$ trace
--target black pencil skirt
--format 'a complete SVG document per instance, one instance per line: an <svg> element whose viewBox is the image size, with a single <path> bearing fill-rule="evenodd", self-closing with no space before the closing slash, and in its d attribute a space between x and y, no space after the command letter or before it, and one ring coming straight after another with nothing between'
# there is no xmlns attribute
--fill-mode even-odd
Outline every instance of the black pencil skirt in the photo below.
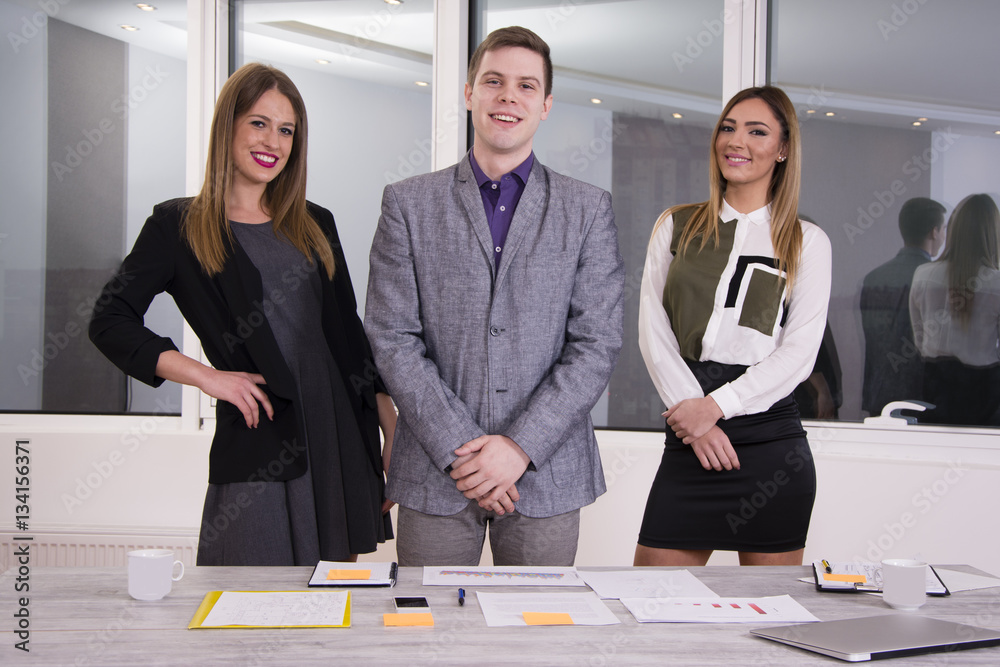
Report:
<svg viewBox="0 0 1000 667"><path fill-rule="evenodd" d="M804 547L815 496L816 482L813 458L793 398L789 396L776 403L766 412L721 420L718 424L730 439L741 464L740 470L704 470L691 447L680 442L667 424L664 452L648 498L638 543L646 547L693 550L731 550L751 552L774 553L796 550ZM747 367L700 362L691 366L700 378L715 378L705 393L740 376Z"/></svg>

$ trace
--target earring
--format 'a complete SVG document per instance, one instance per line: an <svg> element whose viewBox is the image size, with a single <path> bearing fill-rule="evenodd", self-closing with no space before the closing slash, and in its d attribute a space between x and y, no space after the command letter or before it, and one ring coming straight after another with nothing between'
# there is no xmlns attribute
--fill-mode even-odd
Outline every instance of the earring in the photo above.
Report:
<svg viewBox="0 0 1000 667"><path fill-rule="evenodd" d="M777 159L778 162L784 162L786 159L786 157L784 156L779 156Z"/></svg>

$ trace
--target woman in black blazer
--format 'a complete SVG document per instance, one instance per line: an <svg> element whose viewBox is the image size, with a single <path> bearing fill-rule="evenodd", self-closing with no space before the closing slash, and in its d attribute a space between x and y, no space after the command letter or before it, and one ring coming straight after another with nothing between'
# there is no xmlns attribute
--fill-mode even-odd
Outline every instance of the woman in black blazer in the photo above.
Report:
<svg viewBox="0 0 1000 667"><path fill-rule="evenodd" d="M214 112L205 182L198 197L168 201L156 206L116 276L104 287L89 328L93 343L124 372L154 387L167 380L195 386L218 400L216 430L210 454L209 481L199 540L198 565L314 565L317 560L352 560L393 536L383 493L396 413L376 370L361 323L346 262L331 212L305 201L307 128L306 112L299 91L283 72L260 64L248 64L225 83ZM210 367L180 353L172 341L144 327L142 318L154 296L168 292L200 340ZM386 438L380 454L379 425Z"/></svg>

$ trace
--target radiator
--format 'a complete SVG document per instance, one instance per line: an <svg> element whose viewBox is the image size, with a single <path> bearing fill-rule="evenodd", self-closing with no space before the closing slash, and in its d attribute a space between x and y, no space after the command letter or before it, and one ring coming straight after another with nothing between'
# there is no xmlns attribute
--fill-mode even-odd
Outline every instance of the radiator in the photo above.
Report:
<svg viewBox="0 0 1000 667"><path fill-rule="evenodd" d="M182 533L153 535L139 532L88 532L76 530L71 532L35 532L28 534L15 534L9 531L0 531L0 573L18 564L15 554L23 545L29 545L30 564L32 568L53 566L74 567L124 567L127 562L127 552L138 549L155 548L172 550L176 558L188 566L195 565L197 546L197 535ZM17 539L27 536L32 540Z"/></svg>

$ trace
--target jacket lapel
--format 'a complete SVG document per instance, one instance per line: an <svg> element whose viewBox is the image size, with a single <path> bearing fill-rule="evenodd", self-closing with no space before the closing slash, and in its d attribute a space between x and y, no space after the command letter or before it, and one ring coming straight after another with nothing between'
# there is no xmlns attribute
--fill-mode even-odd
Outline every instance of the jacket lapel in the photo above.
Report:
<svg viewBox="0 0 1000 667"><path fill-rule="evenodd" d="M482 197L467 154L458 165L456 177L458 192L467 217L480 243L492 275L494 271L492 235L487 220Z"/></svg>
<svg viewBox="0 0 1000 667"><path fill-rule="evenodd" d="M515 210L507 236L497 274L496 284L500 283L504 278L515 255L526 237L528 230L540 224L547 200L548 186L544 170L536 156L524 190Z"/></svg>

